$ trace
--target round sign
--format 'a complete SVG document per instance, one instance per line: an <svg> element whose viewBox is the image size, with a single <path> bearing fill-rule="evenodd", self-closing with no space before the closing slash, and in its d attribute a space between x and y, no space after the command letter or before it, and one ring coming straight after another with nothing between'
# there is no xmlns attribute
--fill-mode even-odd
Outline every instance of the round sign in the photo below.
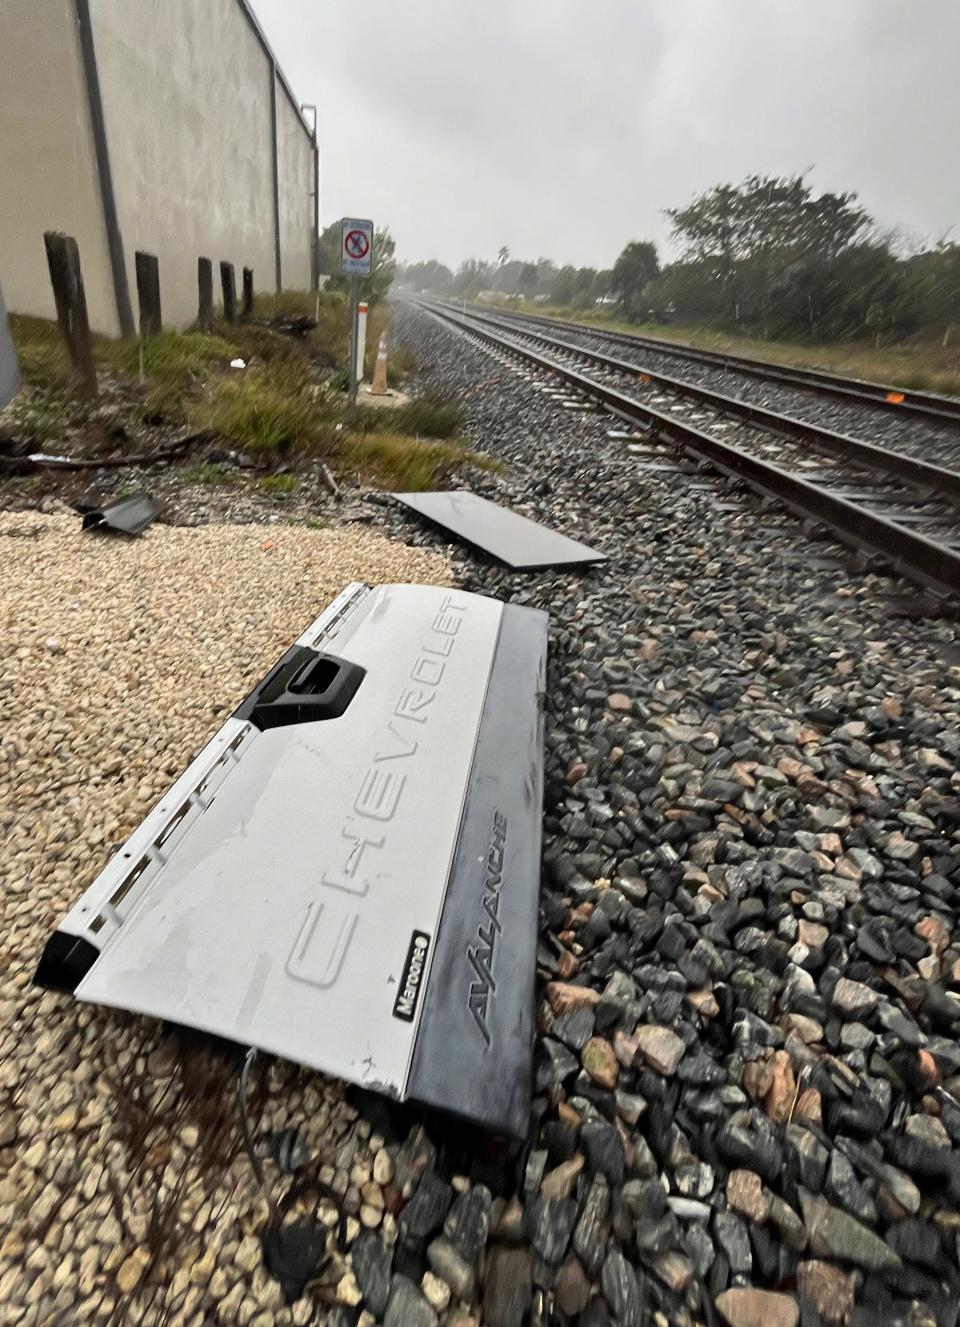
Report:
<svg viewBox="0 0 960 1327"><path fill-rule="evenodd" d="M344 248L348 257L358 261L365 258L369 250L369 240L367 235L363 230L355 229L348 232L344 239Z"/></svg>

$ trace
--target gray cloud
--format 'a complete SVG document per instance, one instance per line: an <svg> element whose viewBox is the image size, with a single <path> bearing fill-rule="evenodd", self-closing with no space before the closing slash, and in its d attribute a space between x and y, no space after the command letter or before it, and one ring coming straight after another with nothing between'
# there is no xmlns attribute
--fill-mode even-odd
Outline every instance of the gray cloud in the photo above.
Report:
<svg viewBox="0 0 960 1327"><path fill-rule="evenodd" d="M319 103L322 219L326 222L344 214L369 215L392 228L403 258L493 256L503 243L517 256L607 267L630 238L669 238L662 210L721 180L737 180L749 173L790 173L809 169L818 189L854 189L883 226L897 226L914 239L960 238L960 174L956 169L956 127L960 119L960 9L955 0L610 0L488 0L481 6L449 0L366 0L359 6L302 0L255 0L256 11L299 97Z"/></svg>

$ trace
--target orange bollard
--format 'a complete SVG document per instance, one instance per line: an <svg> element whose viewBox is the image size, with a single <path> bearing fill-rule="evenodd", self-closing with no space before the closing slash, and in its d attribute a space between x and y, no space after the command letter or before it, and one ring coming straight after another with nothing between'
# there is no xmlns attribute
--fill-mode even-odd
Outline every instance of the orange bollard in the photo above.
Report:
<svg viewBox="0 0 960 1327"><path fill-rule="evenodd" d="M370 391L371 395L388 395L387 378L387 349L386 334L380 337L372 385Z"/></svg>

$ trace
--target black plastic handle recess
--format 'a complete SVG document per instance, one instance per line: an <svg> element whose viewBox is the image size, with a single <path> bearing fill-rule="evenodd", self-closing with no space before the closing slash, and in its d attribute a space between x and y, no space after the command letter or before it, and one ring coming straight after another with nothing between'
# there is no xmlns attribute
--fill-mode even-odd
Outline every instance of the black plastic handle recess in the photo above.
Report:
<svg viewBox="0 0 960 1327"><path fill-rule="evenodd" d="M262 730L275 727L335 718L344 713L355 695L365 675L365 670L358 665L302 646L292 646L234 713L234 717L249 721Z"/></svg>

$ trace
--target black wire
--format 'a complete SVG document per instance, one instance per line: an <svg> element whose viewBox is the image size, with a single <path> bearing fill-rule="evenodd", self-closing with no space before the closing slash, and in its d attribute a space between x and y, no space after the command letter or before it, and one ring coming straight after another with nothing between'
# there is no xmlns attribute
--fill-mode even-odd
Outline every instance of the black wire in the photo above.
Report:
<svg viewBox="0 0 960 1327"><path fill-rule="evenodd" d="M243 1134L251 1165L262 1192L271 1206L264 1173L260 1160L256 1153L246 1105L247 1086L249 1073L257 1054L256 1049L251 1047L246 1053L238 1084L238 1098Z"/></svg>

